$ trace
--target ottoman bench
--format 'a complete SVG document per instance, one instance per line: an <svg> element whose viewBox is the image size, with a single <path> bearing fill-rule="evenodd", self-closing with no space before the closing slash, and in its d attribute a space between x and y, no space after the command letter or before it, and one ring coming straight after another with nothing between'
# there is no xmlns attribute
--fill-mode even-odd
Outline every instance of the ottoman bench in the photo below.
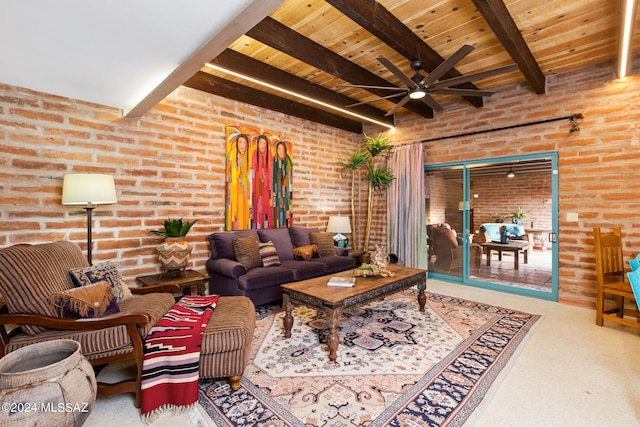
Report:
<svg viewBox="0 0 640 427"><path fill-rule="evenodd" d="M215 308L205 329L202 340L200 360L200 379L229 378L231 389L235 391L240 387L240 382L249 356L255 325L255 306L249 298L244 296L221 296Z"/></svg>

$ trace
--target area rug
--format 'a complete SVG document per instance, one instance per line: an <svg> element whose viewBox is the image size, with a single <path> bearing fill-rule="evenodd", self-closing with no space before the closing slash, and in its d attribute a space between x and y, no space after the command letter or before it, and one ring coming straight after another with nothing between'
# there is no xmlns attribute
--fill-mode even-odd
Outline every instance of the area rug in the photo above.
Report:
<svg viewBox="0 0 640 427"><path fill-rule="evenodd" d="M232 392L225 381L200 381L199 402L217 426L460 426L467 420L538 320L540 316L427 292L426 312L418 311L417 290L411 289L344 313L339 330L338 358L335 363L329 361L325 343L327 331L323 314L306 307L296 307L293 312L294 322L291 339L284 339L282 320L284 313L280 306L258 306L258 317L249 364L238 391Z"/></svg>

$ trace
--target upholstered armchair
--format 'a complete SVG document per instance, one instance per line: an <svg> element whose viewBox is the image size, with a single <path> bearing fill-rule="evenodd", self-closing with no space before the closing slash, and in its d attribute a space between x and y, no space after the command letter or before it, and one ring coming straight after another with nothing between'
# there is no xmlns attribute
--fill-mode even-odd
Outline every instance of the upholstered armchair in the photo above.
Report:
<svg viewBox="0 0 640 427"><path fill-rule="evenodd" d="M143 340L149 330L176 303L172 294L181 291L177 285L127 289L112 262L90 267L79 247L74 242L58 241L53 243L13 246L0 250L0 292L6 304L0 317L0 356L30 344L43 341L67 338L80 342L83 354L98 373L105 364L120 360L133 360L137 368L136 378L112 384L98 383L98 395L111 395L126 392L135 392L136 407L140 407L140 386L143 355Z"/></svg>

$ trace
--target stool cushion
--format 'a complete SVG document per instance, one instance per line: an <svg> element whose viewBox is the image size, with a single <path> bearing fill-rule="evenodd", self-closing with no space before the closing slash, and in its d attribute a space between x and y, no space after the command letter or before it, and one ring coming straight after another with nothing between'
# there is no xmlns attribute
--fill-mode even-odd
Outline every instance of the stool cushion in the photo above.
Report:
<svg viewBox="0 0 640 427"><path fill-rule="evenodd" d="M244 296L221 296L215 309L205 329L202 341L200 360L200 378L214 378L239 376L243 374L250 352L255 325L255 306L249 298Z"/></svg>
<svg viewBox="0 0 640 427"><path fill-rule="evenodd" d="M213 312L204 333L201 348L201 354L220 353L239 349L244 347L252 341L255 324L255 307L249 298L242 296L221 296L216 307Z"/></svg>

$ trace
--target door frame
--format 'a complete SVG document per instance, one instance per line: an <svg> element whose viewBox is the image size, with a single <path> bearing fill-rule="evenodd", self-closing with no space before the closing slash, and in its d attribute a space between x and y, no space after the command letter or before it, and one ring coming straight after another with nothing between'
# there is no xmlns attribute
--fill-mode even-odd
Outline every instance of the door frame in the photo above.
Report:
<svg viewBox="0 0 640 427"><path fill-rule="evenodd" d="M558 247L559 243L558 226L558 152L544 152L531 154L489 158L458 162L454 162L425 165L424 171L446 168L462 168L464 206L463 211L463 268L462 277L448 275L429 272L428 277L444 281L526 296L553 301L558 301ZM552 252L552 292L546 292L518 287L514 287L492 282L476 280L469 277L469 245L471 241L471 233L469 229L470 183L470 166L529 160L549 159L551 163L551 182L552 194L551 213L552 229L551 234L555 237L548 242Z"/></svg>

